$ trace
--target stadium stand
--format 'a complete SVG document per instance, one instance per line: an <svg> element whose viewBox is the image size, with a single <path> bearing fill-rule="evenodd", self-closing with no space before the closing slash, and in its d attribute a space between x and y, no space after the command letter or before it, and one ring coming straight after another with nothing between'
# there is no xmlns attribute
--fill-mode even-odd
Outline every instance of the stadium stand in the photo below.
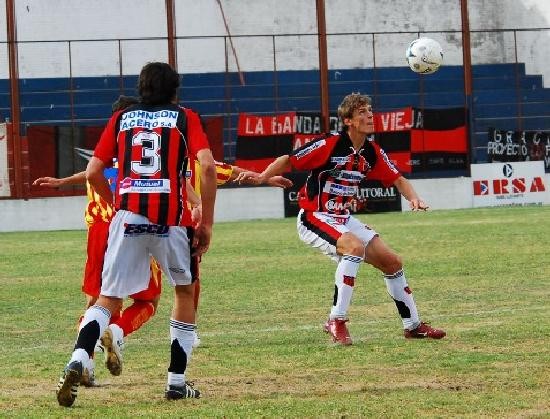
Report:
<svg viewBox="0 0 550 419"><path fill-rule="evenodd" d="M227 160L232 161L235 155L235 146L237 119L240 112L267 114L289 111L318 112L320 106L319 71L281 71L277 72L244 72L245 85L241 85L238 73L183 74L180 96L184 105L194 108L204 116L224 116L224 153ZM525 64L511 64L473 65L472 162L486 162L487 129L492 127L504 130L550 130L550 88L544 88L542 76L525 74ZM329 75L329 108L334 111L342 97L349 92L356 91L373 95L375 111L386 111L407 107L444 108L465 106L463 70L462 66L444 66L437 73L427 76L420 76L403 67L330 70ZM82 77L76 78L24 79L20 81L21 120L24 126L35 125L63 125L72 124L92 126L104 124L111 111L111 103L121 94L134 95L137 76L119 77ZM10 116L9 81L0 79L0 114L4 119Z"/></svg>

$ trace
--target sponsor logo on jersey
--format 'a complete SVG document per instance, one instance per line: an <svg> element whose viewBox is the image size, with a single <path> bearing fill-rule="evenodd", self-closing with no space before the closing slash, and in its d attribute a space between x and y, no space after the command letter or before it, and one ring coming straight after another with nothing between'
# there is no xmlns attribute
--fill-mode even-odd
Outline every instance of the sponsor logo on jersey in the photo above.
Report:
<svg viewBox="0 0 550 419"><path fill-rule="evenodd" d="M326 140L322 139L323 140L316 141L311 143L311 144L299 151L294 155L296 159L299 159L319 148L326 145Z"/></svg>
<svg viewBox="0 0 550 419"><path fill-rule="evenodd" d="M134 193L170 193L170 184L169 179L132 179L128 177L122 179L119 186L119 194Z"/></svg>
<svg viewBox="0 0 550 419"><path fill-rule="evenodd" d="M136 110L123 113L120 122L120 130L123 131L129 130L135 128L139 128L152 129L162 127L175 128L176 126L179 111L163 110L152 112L141 110Z"/></svg>
<svg viewBox="0 0 550 419"><path fill-rule="evenodd" d="M338 165L343 165L351 161L351 157L349 156L333 156L335 157L331 157L330 161L333 163L335 163Z"/></svg>
<svg viewBox="0 0 550 419"><path fill-rule="evenodd" d="M167 237L169 232L169 225L149 224L125 224L125 228L124 235L126 237L142 235L154 235L158 236Z"/></svg>
<svg viewBox="0 0 550 419"><path fill-rule="evenodd" d="M330 182L326 182L324 187L323 192L333 195L344 196L352 196L356 195L358 189L356 185L351 186L334 183Z"/></svg>
<svg viewBox="0 0 550 419"><path fill-rule="evenodd" d="M335 179L340 180L344 180L352 182L359 182L365 177L362 173L358 171L338 170L334 170L330 173Z"/></svg>
<svg viewBox="0 0 550 419"><path fill-rule="evenodd" d="M357 201L353 200L346 202L337 202L336 199L330 199L325 204L325 209L329 212L343 212L356 211L357 207ZM347 222L346 218L344 223Z"/></svg>

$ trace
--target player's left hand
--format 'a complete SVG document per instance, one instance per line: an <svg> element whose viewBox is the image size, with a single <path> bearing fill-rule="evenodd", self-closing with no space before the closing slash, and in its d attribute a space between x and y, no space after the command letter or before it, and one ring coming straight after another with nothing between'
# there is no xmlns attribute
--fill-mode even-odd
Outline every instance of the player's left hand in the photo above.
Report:
<svg viewBox="0 0 550 419"><path fill-rule="evenodd" d="M412 211L422 210L425 211L430 207L421 199L412 199L409 203L409 205Z"/></svg>
<svg viewBox="0 0 550 419"><path fill-rule="evenodd" d="M267 180L267 184L271 186L283 188L287 188L292 186L293 182L289 179L282 176L273 176Z"/></svg>

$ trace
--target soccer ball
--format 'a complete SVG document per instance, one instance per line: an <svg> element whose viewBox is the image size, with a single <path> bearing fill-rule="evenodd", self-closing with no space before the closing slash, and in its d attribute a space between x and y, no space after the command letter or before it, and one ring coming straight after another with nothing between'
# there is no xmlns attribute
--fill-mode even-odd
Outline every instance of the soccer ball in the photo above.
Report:
<svg viewBox="0 0 550 419"><path fill-rule="evenodd" d="M411 42L406 51L406 59L408 64L412 71L422 74L431 74L438 70L443 61L443 53L440 44L436 41L430 38L418 38Z"/></svg>

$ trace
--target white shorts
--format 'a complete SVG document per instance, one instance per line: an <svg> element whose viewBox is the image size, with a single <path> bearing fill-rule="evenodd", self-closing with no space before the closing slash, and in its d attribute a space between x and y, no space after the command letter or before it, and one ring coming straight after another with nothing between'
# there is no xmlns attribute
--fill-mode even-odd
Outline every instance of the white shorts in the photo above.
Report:
<svg viewBox="0 0 550 419"><path fill-rule="evenodd" d="M124 298L147 288L150 280L150 255L156 259L169 282L172 286L190 284L192 280L190 269L190 244L186 227L157 225L152 223L145 217L128 211L120 210L115 214L109 229L108 245L103 265L101 294L106 296Z"/></svg>
<svg viewBox="0 0 550 419"><path fill-rule="evenodd" d="M375 237L379 235L367 225L362 223L356 218L350 215L336 215L323 212L318 212L304 211L303 209L298 213L297 222L298 235L302 241L311 246L318 249L333 260L338 263L341 257L336 251L336 243L342 234L350 232L359 238L366 245Z"/></svg>

